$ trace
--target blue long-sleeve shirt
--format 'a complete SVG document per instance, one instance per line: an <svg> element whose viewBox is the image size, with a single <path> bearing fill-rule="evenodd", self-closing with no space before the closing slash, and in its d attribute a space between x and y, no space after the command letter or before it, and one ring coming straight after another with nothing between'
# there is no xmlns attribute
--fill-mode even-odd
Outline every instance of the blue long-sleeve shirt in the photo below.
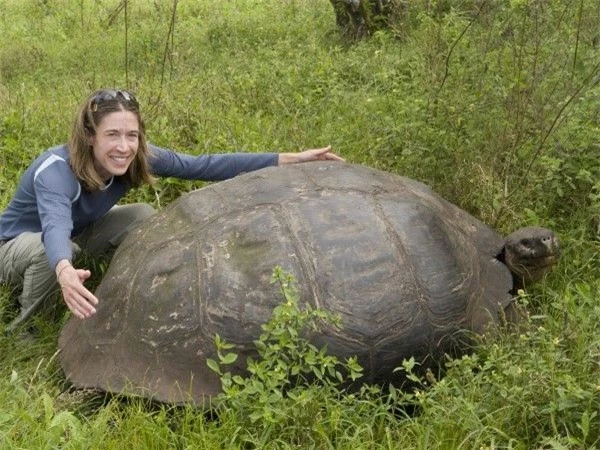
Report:
<svg viewBox="0 0 600 450"><path fill-rule="evenodd" d="M0 240L8 240L24 232L41 232L50 267L54 268L61 259L72 259L72 248L70 240L93 222L99 219L123 197L131 187L124 177L116 176L111 179L103 190L91 192L84 190L74 174L69 164L69 154L66 144L48 149L32 163L23 174L16 191L8 206L0 217ZM243 172L252 171L277 164L278 157L276 153L237 153L194 156L175 152L150 145L150 153L149 162L152 175L159 177L173 177L192 180L217 181L231 178Z"/></svg>

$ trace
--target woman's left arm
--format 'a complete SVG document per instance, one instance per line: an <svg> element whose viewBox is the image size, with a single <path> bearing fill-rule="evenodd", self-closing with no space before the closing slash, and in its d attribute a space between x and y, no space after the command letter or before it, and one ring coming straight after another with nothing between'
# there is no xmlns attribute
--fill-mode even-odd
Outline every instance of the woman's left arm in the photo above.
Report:
<svg viewBox="0 0 600 450"><path fill-rule="evenodd" d="M278 153L278 165L293 164L314 161L344 161L344 159L331 152L331 145L327 146L328 147L317 149L312 149L296 153Z"/></svg>
<svg viewBox="0 0 600 450"><path fill-rule="evenodd" d="M325 160L343 161L343 159L332 153L330 146L324 148L308 150L296 153L241 153L209 154L199 156L180 153L150 145L151 155L149 159L153 175L161 177L173 177L193 180L216 181L226 180L244 172L249 172L270 166Z"/></svg>

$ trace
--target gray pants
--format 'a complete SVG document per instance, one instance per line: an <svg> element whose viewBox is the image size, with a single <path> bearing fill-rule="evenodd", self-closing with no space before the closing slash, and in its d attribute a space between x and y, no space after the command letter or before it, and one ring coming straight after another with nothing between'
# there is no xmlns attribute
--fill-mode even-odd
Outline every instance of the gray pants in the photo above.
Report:
<svg viewBox="0 0 600 450"><path fill-rule="evenodd" d="M21 292L18 298L20 306L20 314L7 326L7 331L11 331L32 315L51 295L60 291L54 270L50 267L41 238L41 233L24 232L0 246L0 282L21 288ZM114 250L124 239L130 231L156 212L150 205L142 203L112 207L102 218L85 229L73 239L73 248L74 256L78 255L82 250L93 256L110 256Z"/></svg>

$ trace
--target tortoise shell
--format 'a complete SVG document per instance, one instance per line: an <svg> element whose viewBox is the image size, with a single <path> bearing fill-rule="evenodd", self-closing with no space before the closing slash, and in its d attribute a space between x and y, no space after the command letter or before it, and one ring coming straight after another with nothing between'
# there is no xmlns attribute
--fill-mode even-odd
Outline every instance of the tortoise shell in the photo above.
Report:
<svg viewBox="0 0 600 450"><path fill-rule="evenodd" d="M261 169L187 193L132 232L119 247L96 293L100 303L94 316L83 321L72 317L60 333L60 359L67 378L76 386L147 396L161 401L202 403L220 391L220 379L207 365L206 358L215 358L215 334L237 346L238 359L230 371L243 374L247 357L256 355L253 341L259 337L261 325L269 320L272 310L282 299L278 287L269 283L274 266L278 265L298 278L301 301L341 316L342 329L327 327L312 338L317 345L327 344L329 353L342 358L356 355L365 372L365 383L395 382L393 371L407 357L436 361L457 342L453 338L459 330L479 331L487 324L497 320L497 310L510 302L511 274L497 258L505 239L473 216L441 198L421 182L361 166L335 162L319 162Z"/></svg>

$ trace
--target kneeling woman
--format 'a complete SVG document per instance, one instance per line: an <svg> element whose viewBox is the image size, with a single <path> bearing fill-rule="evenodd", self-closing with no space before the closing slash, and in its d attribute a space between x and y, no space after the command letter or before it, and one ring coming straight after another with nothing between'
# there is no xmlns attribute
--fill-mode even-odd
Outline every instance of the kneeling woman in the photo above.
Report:
<svg viewBox="0 0 600 450"><path fill-rule="evenodd" d="M270 166L320 160L343 160L330 151L330 147L295 153L237 153L195 156L175 152L148 144L138 102L132 93L122 90L104 89L92 93L78 109L68 144L50 148L35 160L24 173L9 205L0 217L0 282L20 287L20 314L6 327L9 332L22 323L60 286L65 303L75 316L84 319L94 314L98 299L83 285L92 272L73 266L73 259L82 249L93 256L108 254L121 243L130 230L154 213L154 209L148 204L115 205L130 189L153 181L154 177L172 177L191 180L217 181L231 178L239 174Z"/></svg>

